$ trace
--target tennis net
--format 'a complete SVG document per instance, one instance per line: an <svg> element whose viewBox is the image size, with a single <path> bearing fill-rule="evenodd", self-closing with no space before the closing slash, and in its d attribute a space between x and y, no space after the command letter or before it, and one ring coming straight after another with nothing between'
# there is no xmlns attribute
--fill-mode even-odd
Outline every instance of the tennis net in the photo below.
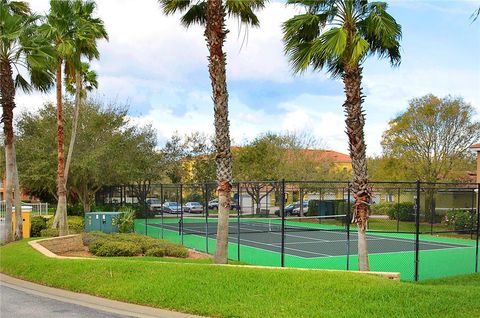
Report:
<svg viewBox="0 0 480 318"><path fill-rule="evenodd" d="M301 231L338 230L344 230L346 223L346 215L334 215L330 216L285 217L284 228L285 232ZM229 217L229 234L242 233L255 233L282 232L282 218L245 218ZM185 234L212 235L217 233L218 217L185 217L179 220L179 230Z"/></svg>

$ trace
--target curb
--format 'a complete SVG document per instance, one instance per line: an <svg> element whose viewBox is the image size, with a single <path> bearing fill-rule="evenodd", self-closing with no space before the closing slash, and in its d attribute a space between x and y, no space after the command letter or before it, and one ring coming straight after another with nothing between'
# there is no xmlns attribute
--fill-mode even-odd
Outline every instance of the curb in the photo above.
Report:
<svg viewBox="0 0 480 318"><path fill-rule="evenodd" d="M0 273L0 284L7 287L21 291L38 296L52 299L67 303L78 305L110 313L134 317L145 318L203 318L200 316L182 313L161 309L144 306L116 301L103 298L80 293L73 292L61 289L44 286L19 279Z"/></svg>

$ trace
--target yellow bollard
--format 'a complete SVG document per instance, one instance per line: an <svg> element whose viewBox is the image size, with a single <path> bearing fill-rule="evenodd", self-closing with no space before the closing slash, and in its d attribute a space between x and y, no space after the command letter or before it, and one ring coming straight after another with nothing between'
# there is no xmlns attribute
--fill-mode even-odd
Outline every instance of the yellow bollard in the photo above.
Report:
<svg viewBox="0 0 480 318"><path fill-rule="evenodd" d="M23 223L22 221L23 229L23 238L30 238L31 224L31 207L28 207L22 206L22 217ZM14 233L15 229L16 220L15 216L15 212L12 212L12 233Z"/></svg>

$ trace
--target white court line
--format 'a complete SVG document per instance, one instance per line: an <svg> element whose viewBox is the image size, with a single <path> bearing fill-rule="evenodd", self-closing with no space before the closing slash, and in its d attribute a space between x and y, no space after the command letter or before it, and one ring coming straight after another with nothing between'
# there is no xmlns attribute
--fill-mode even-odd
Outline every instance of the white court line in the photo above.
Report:
<svg viewBox="0 0 480 318"><path fill-rule="evenodd" d="M326 254L313 252L302 250L291 248L285 247L286 250L290 250L308 254L319 255L327 257L333 257L333 255ZM279 247L279 246L269 243L265 243L261 242L253 241L245 239L240 239L240 241L251 242L251 243L263 245L275 247ZM278 251L273 251L276 252Z"/></svg>
<svg viewBox="0 0 480 318"><path fill-rule="evenodd" d="M310 241L308 242L294 242L284 243L287 244L308 244L319 243L314 241ZM348 242L347 240L334 240L330 241L326 241L323 243L329 243ZM383 239L368 239L368 241L381 240ZM350 242L354 242L359 240L350 240ZM272 243L275 244L280 244L281 246L281 243Z"/></svg>

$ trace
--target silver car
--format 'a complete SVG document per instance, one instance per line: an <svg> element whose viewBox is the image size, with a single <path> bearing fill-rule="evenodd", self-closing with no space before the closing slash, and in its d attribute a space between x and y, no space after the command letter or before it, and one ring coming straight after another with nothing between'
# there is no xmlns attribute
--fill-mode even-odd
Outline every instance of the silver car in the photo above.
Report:
<svg viewBox="0 0 480 318"><path fill-rule="evenodd" d="M202 213L203 211L203 206L198 202L188 202L183 206L183 210L184 212L193 213Z"/></svg>

